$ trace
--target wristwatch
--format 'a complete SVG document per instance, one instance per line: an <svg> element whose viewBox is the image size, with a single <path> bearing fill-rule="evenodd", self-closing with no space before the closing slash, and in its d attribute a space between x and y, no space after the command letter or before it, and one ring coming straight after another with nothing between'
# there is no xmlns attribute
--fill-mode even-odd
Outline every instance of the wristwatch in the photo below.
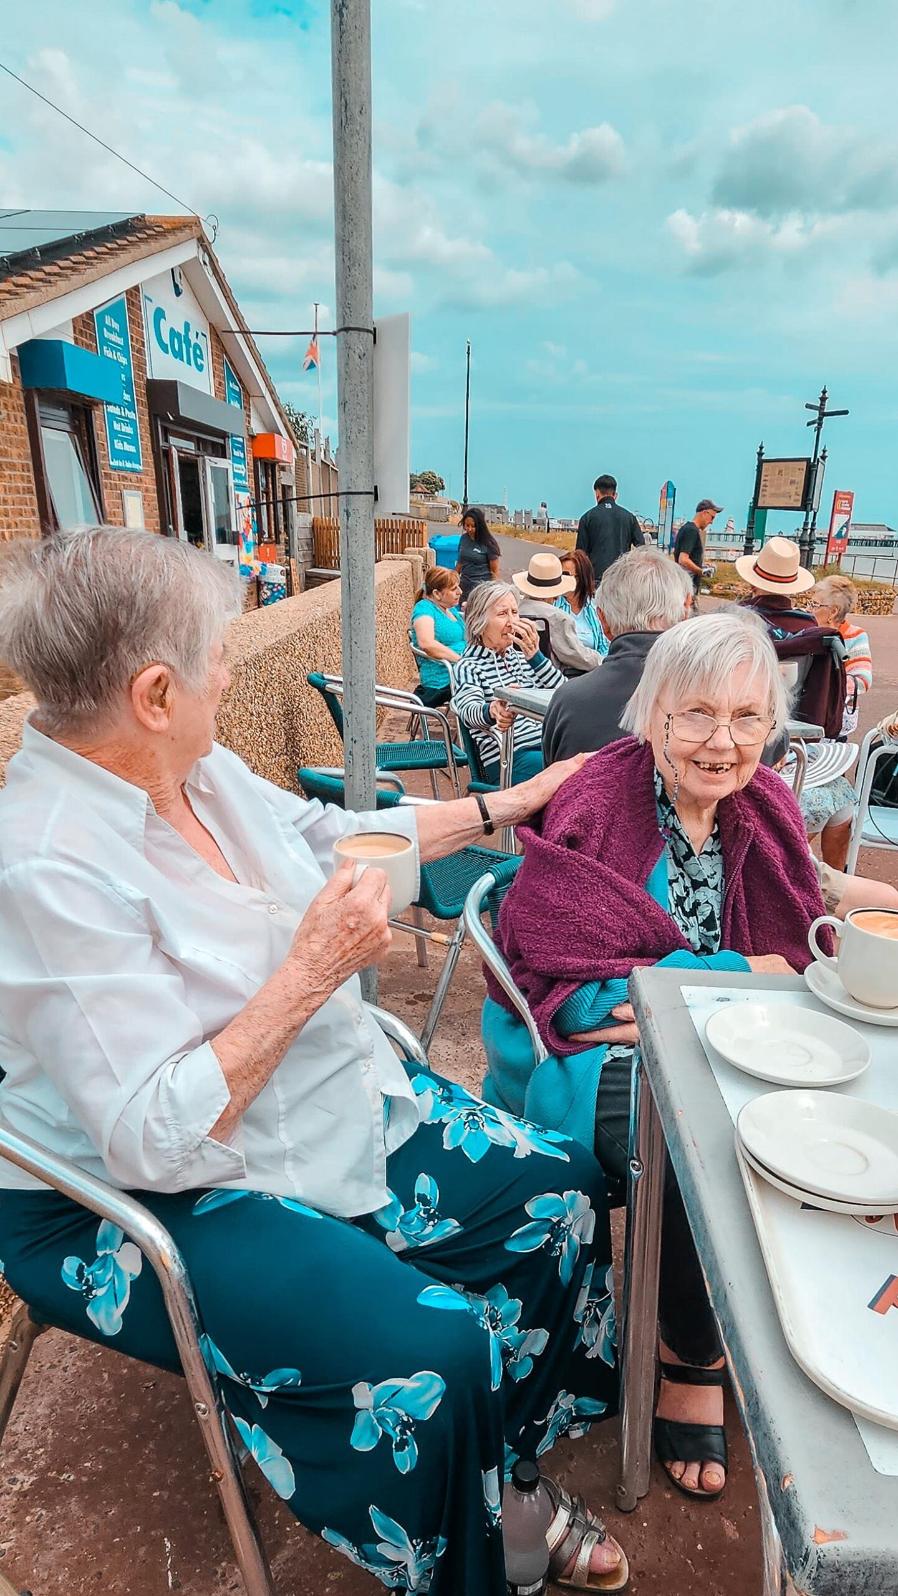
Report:
<svg viewBox="0 0 898 1596"><path fill-rule="evenodd" d="M495 827L486 804L483 794L476 792L472 796L474 797L480 812L483 824L483 830L486 835L492 835L495 831Z"/></svg>

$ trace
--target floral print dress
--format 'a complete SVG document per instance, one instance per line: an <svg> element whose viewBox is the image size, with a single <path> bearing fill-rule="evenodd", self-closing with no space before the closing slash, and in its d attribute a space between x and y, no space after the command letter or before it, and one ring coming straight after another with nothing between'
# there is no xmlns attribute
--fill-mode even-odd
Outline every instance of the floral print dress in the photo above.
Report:
<svg viewBox="0 0 898 1596"><path fill-rule="evenodd" d="M199 1302L206 1362L216 1371L237 1430L269 1485L308 1527L389 1590L438 1596L506 1596L500 1505L503 1479L516 1457L543 1458L561 1437L577 1437L616 1409L618 1391L609 1225L604 1178L593 1156L568 1138L508 1115L420 1067L408 1071L422 1115L417 1132L386 1159L388 1200L377 1212L354 1220L336 1219L291 1198L235 1189L137 1194L173 1235L187 1262ZM0 1246L7 1280L42 1320L145 1361L177 1371L178 1360L155 1275L123 1233L53 1192L0 1191Z"/></svg>

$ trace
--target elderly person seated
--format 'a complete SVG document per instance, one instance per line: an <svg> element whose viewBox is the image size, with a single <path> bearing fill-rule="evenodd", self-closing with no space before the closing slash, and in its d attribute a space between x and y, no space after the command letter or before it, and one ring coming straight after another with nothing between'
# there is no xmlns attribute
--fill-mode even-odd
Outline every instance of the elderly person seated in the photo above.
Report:
<svg viewBox="0 0 898 1596"><path fill-rule="evenodd" d="M573 613L560 608L564 598L575 591L577 578L566 573L558 556L549 551L536 553L530 559L527 571L514 574L512 580L519 593L519 609L521 615L534 622L540 635L541 648L566 675L578 676L590 672L600 665L607 648L600 650L581 639ZM590 570L589 561L581 554Z"/></svg>
<svg viewBox="0 0 898 1596"><path fill-rule="evenodd" d="M601 624L612 643L600 671L567 683L554 695L543 725L542 745L546 764L582 752L594 752L619 738L621 715L640 679L651 647L663 631L685 619L692 609L692 585L687 572L656 547L639 547L628 551L607 568L596 596Z"/></svg>
<svg viewBox="0 0 898 1596"><path fill-rule="evenodd" d="M564 676L540 650L538 633L532 623L520 615L516 588L512 584L494 582L474 588L465 611L467 646L461 660L452 668L453 684L452 708L471 734L487 781L499 782L499 741L502 733L511 728L513 739L512 784L525 781L543 768L540 723L510 707L502 695L507 688L554 688L563 684Z"/></svg>
<svg viewBox="0 0 898 1596"><path fill-rule="evenodd" d="M116 1186L135 1192L172 1233L193 1277L206 1337L234 1422L272 1486L307 1526L393 1589L503 1596L506 1587L499 1511L503 1467L517 1456L531 1459L614 1408L617 1378L609 1339L598 1357L585 1325L611 1310L605 1282L611 1253L603 1179L591 1156L574 1143L501 1114L423 1068L403 1066L362 1002L358 971L382 960L390 944L387 876L371 867L353 885L353 860L334 866L334 842L367 831L394 832L431 860L543 805L573 767L545 773L515 793L369 815L324 808L263 781L212 737L217 706L229 679L222 649L227 622L240 611L236 579L226 566L176 540L102 527L15 548L4 562L0 601L0 651L38 700L0 798L0 1109L8 1124ZM42 1320L162 1367L179 1367L158 1284L121 1232L9 1166L0 1171L0 1248L7 1280ZM579 1588L621 1589L627 1562L599 1523L554 1485L556 1554Z"/></svg>
<svg viewBox="0 0 898 1596"><path fill-rule="evenodd" d="M435 565L426 572L423 586L418 594L411 616L411 641L424 658L419 660L419 676L418 695L426 706L435 707L448 703L452 691L448 666L457 662L465 646L465 624L460 608L461 588L457 571Z"/></svg>
<svg viewBox="0 0 898 1596"><path fill-rule="evenodd" d="M633 968L654 964L683 969L787 973L809 963L807 931L824 906L794 798L779 775L759 765L764 742L786 715L786 694L771 641L754 617L731 612L691 618L655 640L622 723L629 735L589 760L537 820L519 830L525 857L501 911L498 940L514 979L528 1000L549 1055L536 1069L526 1030L492 981L482 1020L489 1067L484 1096L497 1105L573 1135L595 1151L610 1177L625 1177L628 1163L630 1094L637 1034L626 982ZM660 1309L662 1374L655 1430L656 1449L674 1485L692 1496L716 1497L724 1487L727 1456L724 1432L721 1349L679 1192L671 1176L665 1194Z"/></svg>
<svg viewBox="0 0 898 1596"><path fill-rule="evenodd" d="M823 578L815 585L808 602L818 625L837 629L846 649L845 667L848 689L841 734L845 737L857 729L859 717L858 697L872 687L873 673L870 639L867 631L850 620L850 614L857 600L857 589L848 577L840 574L832 574Z"/></svg>

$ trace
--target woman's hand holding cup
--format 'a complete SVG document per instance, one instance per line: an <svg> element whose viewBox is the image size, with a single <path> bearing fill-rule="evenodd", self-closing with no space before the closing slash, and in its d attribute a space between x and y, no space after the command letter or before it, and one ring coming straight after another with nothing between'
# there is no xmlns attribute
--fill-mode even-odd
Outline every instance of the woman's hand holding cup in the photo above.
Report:
<svg viewBox="0 0 898 1596"><path fill-rule="evenodd" d="M363 968L380 963L389 951L393 935L389 927L390 893L386 872L375 867L367 867L354 885L356 863L348 857L340 864L331 878L311 902L294 936L287 962L295 965L312 991L332 993Z"/></svg>

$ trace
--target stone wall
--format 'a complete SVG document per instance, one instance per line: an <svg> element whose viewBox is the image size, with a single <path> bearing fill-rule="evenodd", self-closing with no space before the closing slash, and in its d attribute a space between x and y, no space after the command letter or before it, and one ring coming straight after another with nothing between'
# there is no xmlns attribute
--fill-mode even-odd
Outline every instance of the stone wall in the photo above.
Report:
<svg viewBox="0 0 898 1596"><path fill-rule="evenodd" d="M219 711L217 738L241 756L259 775L295 791L295 770L302 764L343 764L342 745L320 695L307 685L306 674L315 669L339 674L341 657L340 583L335 581L234 620L227 636L227 657L233 680ZM375 573L376 607L376 670L379 683L406 687L417 675L408 642L408 621L421 577L421 561L392 556L377 565ZM4 780L6 763L19 746L21 726L34 701L25 693L0 702L0 785Z"/></svg>

